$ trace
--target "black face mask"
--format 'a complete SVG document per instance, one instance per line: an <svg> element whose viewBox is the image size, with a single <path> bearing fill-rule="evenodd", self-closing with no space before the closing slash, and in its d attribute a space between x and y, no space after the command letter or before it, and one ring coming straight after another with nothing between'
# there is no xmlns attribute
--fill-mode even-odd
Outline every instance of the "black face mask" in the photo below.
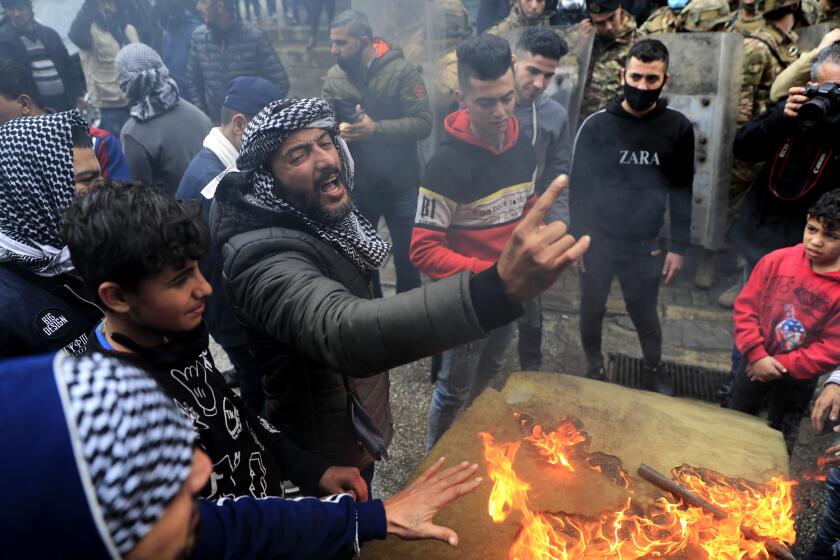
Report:
<svg viewBox="0 0 840 560"><path fill-rule="evenodd" d="M654 90L643 90L629 85L626 82L623 87L624 93L624 97L630 107L636 111L644 111L652 107L657 101L665 84L659 88Z"/></svg>

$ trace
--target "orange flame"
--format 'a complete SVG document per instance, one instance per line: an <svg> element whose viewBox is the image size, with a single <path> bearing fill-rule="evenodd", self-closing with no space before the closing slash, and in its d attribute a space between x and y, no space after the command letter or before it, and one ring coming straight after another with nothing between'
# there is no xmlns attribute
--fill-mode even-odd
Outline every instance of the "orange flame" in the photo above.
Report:
<svg viewBox="0 0 840 560"><path fill-rule="evenodd" d="M535 425L531 436L524 438L536 447L551 465L560 465L572 472L576 471L570 460L571 455L575 452L575 448L586 441L585 435L580 432L575 424L569 419L564 419L555 431L544 434L540 425Z"/></svg>
<svg viewBox="0 0 840 560"><path fill-rule="evenodd" d="M686 466L675 468L671 475L678 483L728 512L728 517L721 521L699 508L685 505L674 498L660 498L652 507L642 510L629 499L621 510L601 513L596 519L565 513L551 513L532 511L528 503L529 484L518 477L514 469L515 457L521 442L508 442L494 445L491 434L481 433L489 476L494 483L487 509L495 522L502 523L515 509L521 513L521 528L509 552L511 560L581 560L590 559L623 560L684 555L688 551L703 552L705 557L725 560L770 559L765 543L760 540L748 540L743 534L742 527L749 527L758 537L789 543L795 542L792 489L796 483L776 477L763 485L737 479L730 479L713 471ZM531 436L523 438L538 447L548 463L562 466L573 472L572 454L584 460L589 467L601 473L600 458L590 462L598 454L584 455L581 447L585 438L572 421L568 424L564 421L557 431L546 434L536 425ZM617 480L629 482L626 472L619 468Z"/></svg>

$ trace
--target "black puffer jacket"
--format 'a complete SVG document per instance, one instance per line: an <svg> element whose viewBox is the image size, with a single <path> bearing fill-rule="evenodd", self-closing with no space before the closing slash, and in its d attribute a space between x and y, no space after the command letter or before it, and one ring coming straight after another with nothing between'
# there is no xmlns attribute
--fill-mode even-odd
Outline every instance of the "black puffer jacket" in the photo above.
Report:
<svg viewBox="0 0 840 560"><path fill-rule="evenodd" d="M306 227L293 216L266 211L249 204L241 195L250 188L244 176L233 172L225 177L215 196L210 218L212 243L222 247L224 282L237 318L245 325L250 347L266 375L264 386L268 400L268 417L301 447L318 453L328 464L365 467L374 460L358 443L348 418L346 394L340 372L344 373L389 442L393 431L388 395L389 381L386 370L486 335L471 299L471 274L462 273L391 298L371 300L369 276L361 273L348 259L306 231ZM495 311L506 306L482 297ZM514 309L499 321L511 321L520 310Z"/></svg>
<svg viewBox="0 0 840 560"><path fill-rule="evenodd" d="M242 76L257 76L273 82L285 98L289 90L289 82L284 67L265 32L246 22L236 21L223 31L204 25L197 28L192 35L187 66L186 98L201 109L215 122L219 123L221 109L225 98L228 84L231 79Z"/></svg>

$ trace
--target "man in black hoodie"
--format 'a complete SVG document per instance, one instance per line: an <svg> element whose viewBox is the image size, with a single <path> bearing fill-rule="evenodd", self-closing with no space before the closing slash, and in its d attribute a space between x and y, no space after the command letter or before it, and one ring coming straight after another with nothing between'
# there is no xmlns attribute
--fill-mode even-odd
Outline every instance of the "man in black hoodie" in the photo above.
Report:
<svg viewBox="0 0 840 560"><path fill-rule="evenodd" d="M587 378L606 379L601 348L602 323L613 276L618 277L628 312L639 335L644 359L646 385L664 394L674 394L673 383L660 368L662 336L657 310L660 274L668 285L682 266L684 253L689 244L694 156L694 138L692 126L686 117L658 98L668 78L668 51L660 41L647 39L635 44L628 53L626 67L621 72L624 94L584 121L575 140L571 180L571 228L574 235L587 234L592 235L592 247L582 265L580 320L581 339L587 361ZM666 206L670 213L671 244L662 266L657 237L664 222Z"/></svg>

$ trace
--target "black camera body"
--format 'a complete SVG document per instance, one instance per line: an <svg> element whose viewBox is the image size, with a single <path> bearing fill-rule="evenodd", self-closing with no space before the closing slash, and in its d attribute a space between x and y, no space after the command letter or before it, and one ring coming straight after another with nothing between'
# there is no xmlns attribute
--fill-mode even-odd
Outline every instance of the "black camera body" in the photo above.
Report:
<svg viewBox="0 0 840 560"><path fill-rule="evenodd" d="M807 85L804 94L810 100L800 106L799 113L799 118L801 123L805 126L812 126L824 119L835 117L840 115L840 85L833 83L827 83L819 85Z"/></svg>

